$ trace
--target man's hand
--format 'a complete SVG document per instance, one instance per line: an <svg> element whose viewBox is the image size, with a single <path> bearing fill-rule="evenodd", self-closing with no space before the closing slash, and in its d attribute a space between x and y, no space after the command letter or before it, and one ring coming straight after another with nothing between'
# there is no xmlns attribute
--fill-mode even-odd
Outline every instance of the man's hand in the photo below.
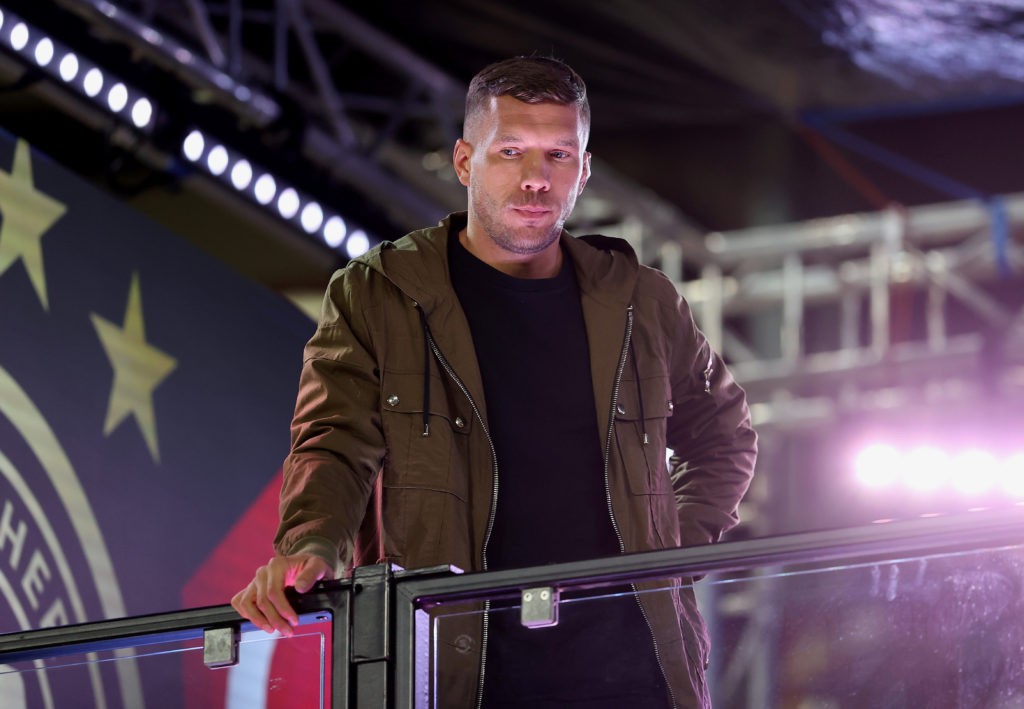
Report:
<svg viewBox="0 0 1024 709"><path fill-rule="evenodd" d="M291 636L299 621L298 616L285 596L285 587L292 587L300 593L308 592L318 580L334 578L333 570L328 563L318 556L307 554L286 556L277 555L257 570L253 580L231 599L232 605L238 613L266 632L278 631L285 636Z"/></svg>

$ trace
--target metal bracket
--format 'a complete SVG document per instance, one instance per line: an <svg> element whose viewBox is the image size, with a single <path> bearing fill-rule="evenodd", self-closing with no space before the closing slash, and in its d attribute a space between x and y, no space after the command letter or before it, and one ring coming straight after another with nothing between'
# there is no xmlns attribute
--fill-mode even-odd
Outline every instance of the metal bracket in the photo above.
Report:
<svg viewBox="0 0 1024 709"><path fill-rule="evenodd" d="M550 627L558 624L558 611L559 593L557 589L550 587L538 587L523 590L521 596L521 622L524 627L531 628Z"/></svg>
<svg viewBox="0 0 1024 709"><path fill-rule="evenodd" d="M240 627L236 624L230 626L204 629L203 636L203 661L207 668L212 669L224 668L237 665L239 661Z"/></svg>

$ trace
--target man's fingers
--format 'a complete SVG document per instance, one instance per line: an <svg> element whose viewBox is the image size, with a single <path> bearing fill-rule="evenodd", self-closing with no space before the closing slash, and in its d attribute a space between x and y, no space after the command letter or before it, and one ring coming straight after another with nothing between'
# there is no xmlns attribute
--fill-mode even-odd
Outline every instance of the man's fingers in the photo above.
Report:
<svg viewBox="0 0 1024 709"><path fill-rule="evenodd" d="M286 569L283 564L278 563L280 559L275 559L260 571L264 571L260 580L256 597L256 604L272 628L286 635L291 635L293 626L298 625L298 617L288 601L284 592L285 587Z"/></svg>
<svg viewBox="0 0 1024 709"><path fill-rule="evenodd" d="M316 582L324 578L330 570L328 566L323 560L318 557L311 557L304 563L300 572L296 578L294 583L294 587L299 593L304 593L310 590Z"/></svg>
<svg viewBox="0 0 1024 709"><path fill-rule="evenodd" d="M333 569L327 562L317 557L308 555L276 556L257 571L252 582L232 598L232 605L238 613L266 632L277 631L287 636L292 635L294 627L298 625L299 617L285 595L285 587L292 586L303 593L311 589L316 582L326 577L333 577Z"/></svg>
<svg viewBox="0 0 1024 709"><path fill-rule="evenodd" d="M266 618L258 608L255 601L256 595L254 584L252 583L233 597L231 603L234 608L240 615L248 620L261 629L267 632L274 632Z"/></svg>

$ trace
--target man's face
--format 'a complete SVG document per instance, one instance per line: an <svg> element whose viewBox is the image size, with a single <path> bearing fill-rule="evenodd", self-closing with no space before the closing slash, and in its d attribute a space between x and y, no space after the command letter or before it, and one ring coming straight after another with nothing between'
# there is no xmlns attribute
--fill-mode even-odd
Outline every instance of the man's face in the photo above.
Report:
<svg viewBox="0 0 1024 709"><path fill-rule="evenodd" d="M481 231L504 255L526 259L553 247L589 176L590 154L585 151L586 132L575 106L550 103L527 104L509 96L493 97L488 109L472 118L467 127L466 139L456 142L454 164L460 180L468 189L470 234Z"/></svg>

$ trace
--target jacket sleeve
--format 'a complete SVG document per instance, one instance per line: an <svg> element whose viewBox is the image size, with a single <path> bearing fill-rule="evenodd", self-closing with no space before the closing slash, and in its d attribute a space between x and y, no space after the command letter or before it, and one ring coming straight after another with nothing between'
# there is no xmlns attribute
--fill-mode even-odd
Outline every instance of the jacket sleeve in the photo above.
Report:
<svg viewBox="0 0 1024 709"><path fill-rule="evenodd" d="M738 523L737 507L750 484L756 457L756 435L751 425L745 392L734 380L720 357L711 348L706 338L696 325L686 301L677 296L678 328L674 337L671 382L674 410L668 421L667 444L673 450L669 470L680 519L681 545L688 546L717 542L723 533Z"/></svg>
<svg viewBox="0 0 1024 709"><path fill-rule="evenodd" d="M385 446L381 425L379 375L363 304L371 301L360 287L367 275L364 268L355 273L353 266L335 274L326 294L319 326L305 348L296 406L291 428L291 450L285 462L280 504L280 521L274 545L279 554L304 552L318 554L334 566L338 575L351 564L356 536L384 456Z"/></svg>

